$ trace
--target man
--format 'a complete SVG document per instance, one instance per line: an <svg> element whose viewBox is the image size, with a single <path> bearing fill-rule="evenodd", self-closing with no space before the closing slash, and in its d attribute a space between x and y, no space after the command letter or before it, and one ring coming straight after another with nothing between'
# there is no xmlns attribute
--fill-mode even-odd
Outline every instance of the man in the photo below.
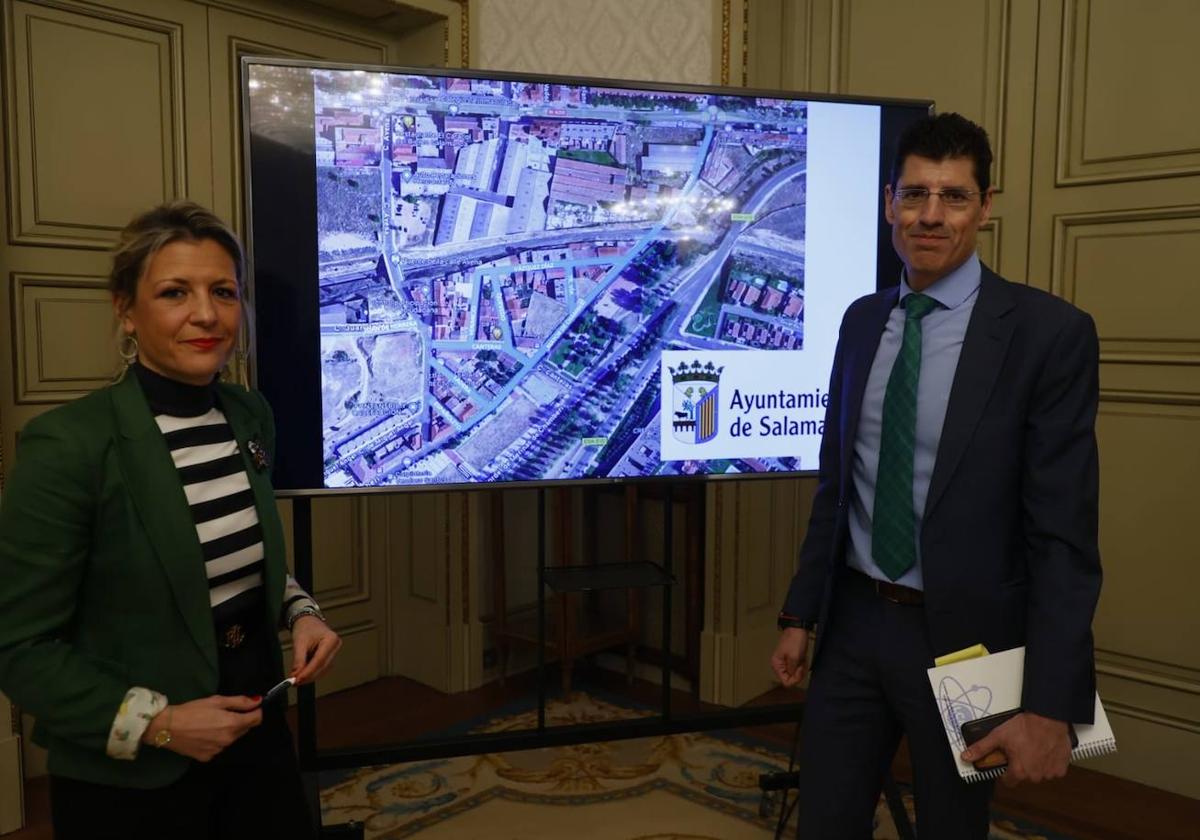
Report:
<svg viewBox="0 0 1200 840"><path fill-rule="evenodd" d="M990 218L990 149L984 129L954 113L917 122L900 139L890 184L885 188L885 212L904 270L900 285L855 301L844 316L830 383L818 489L798 567L779 620L782 633L771 662L783 685L794 686L803 678L810 634L819 631L802 733L799 838L868 838L881 784L902 734L907 734L913 768L918 834L922 838L986 838L991 783L965 784L957 774L925 671L936 657L980 642L993 652L1026 645L1022 712L963 756L971 761L998 747L1008 758L1007 782L1035 781L1064 775L1069 758L1068 723L1091 723L1095 685L1091 624L1101 580L1097 543L1098 470L1094 426L1098 397L1098 341L1091 317L1049 294L1004 280L978 262L977 231Z"/></svg>

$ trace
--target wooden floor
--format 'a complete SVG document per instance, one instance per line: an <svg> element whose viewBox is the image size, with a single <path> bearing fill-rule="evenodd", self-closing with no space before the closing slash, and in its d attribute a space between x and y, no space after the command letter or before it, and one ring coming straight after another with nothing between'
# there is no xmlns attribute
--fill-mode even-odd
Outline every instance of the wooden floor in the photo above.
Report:
<svg viewBox="0 0 1200 840"><path fill-rule="evenodd" d="M1012 789L997 784L994 808L1079 840L1197 840L1200 836L1200 801L1074 766L1065 779L1039 785L1025 785ZM470 721L481 719L505 706L536 696L531 676L509 679L503 687L496 682L472 692L449 696L404 678L389 678L322 698L318 704L318 735L320 749L383 746L421 737ZM44 778L27 782L27 828L6 836L4 840L50 840L48 787ZM628 687L624 679L598 670L579 674L586 683L650 706L657 705L662 691L656 686L640 682ZM790 748L795 730L791 725L775 725L745 729L747 734ZM696 701L688 693L675 692L672 703L681 715L716 709ZM778 689L755 701L761 703L795 702L797 693ZM901 782L912 778L903 747L892 771Z"/></svg>

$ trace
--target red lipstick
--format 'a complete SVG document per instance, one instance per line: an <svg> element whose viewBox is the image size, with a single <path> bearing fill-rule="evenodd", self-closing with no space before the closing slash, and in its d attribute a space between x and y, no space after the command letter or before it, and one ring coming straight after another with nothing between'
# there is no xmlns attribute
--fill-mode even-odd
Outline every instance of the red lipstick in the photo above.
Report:
<svg viewBox="0 0 1200 840"><path fill-rule="evenodd" d="M200 338L189 340L185 342L201 350L207 351L212 349L221 343L220 339L212 338Z"/></svg>

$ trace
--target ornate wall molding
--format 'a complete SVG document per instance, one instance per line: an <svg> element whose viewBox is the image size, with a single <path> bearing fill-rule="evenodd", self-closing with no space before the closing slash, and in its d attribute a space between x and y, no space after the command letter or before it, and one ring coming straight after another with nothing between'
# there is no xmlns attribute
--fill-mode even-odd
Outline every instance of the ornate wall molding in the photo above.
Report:
<svg viewBox="0 0 1200 840"><path fill-rule="evenodd" d="M17 404L56 404L77 398L109 383L118 369L115 334L110 328L112 305L105 276L52 273L14 272L11 276L11 298L10 316ZM60 341L64 335L71 335L76 343L65 351Z"/></svg>
<svg viewBox="0 0 1200 840"><path fill-rule="evenodd" d="M188 192L184 128L182 30L181 24L63 0L49 0L36 4L18 0L9 6L11 27L6 53L9 204L9 237L12 244L107 250L133 211ZM64 85L57 76L70 71L71 60L93 61L98 53L112 60L88 73L75 72L75 84ZM156 173L134 180L133 173L147 173L146 162L162 155ZM88 202L79 191L81 182L92 186ZM62 146L77 137L74 154L66 154ZM106 165L90 165L89 156L102 155ZM63 37L73 38L77 42L64 52ZM43 84L54 94L37 94ZM111 179L104 189L97 180Z"/></svg>
<svg viewBox="0 0 1200 840"><path fill-rule="evenodd" d="M1102 364L1149 365L1177 368L1178 388L1163 390L1164 395L1175 391L1189 402L1200 402L1200 390L1189 383L1200 374L1200 322L1185 315L1200 306L1200 295L1194 284L1177 284L1178 278L1194 271L1193 252L1200 253L1200 204L1055 215L1052 219L1054 231L1052 261L1051 291L1093 312L1100 334ZM1146 266L1145 253L1158 253L1158 271L1138 277L1140 296L1132 303L1127 293L1129 279L1137 266ZM1084 248L1105 248L1102 258L1091 256L1099 270L1085 270L1081 265ZM1154 304L1174 300L1171 310L1161 310ZM1164 265L1173 255L1178 265ZM1194 306L1189 303L1188 295L1195 296ZM1149 315L1147 306L1157 314Z"/></svg>
<svg viewBox="0 0 1200 840"><path fill-rule="evenodd" d="M1063 3L1056 171L1056 183L1059 187L1200 175L1200 124L1194 108L1162 110L1163 88L1173 79L1195 78L1200 68L1192 42L1192 29L1174 19L1174 26L1157 26L1185 13L1184 3L1171 10L1141 5L1093 4L1092 0L1075 0ZM1111 124L1095 112L1097 102L1110 109L1115 100L1144 112L1124 115L1124 124ZM1176 134L1177 147L1154 148L1147 146L1168 131ZM1109 42L1101 43L1093 38L1095 23L1102 23ZM1156 61L1144 60L1150 50L1159 54ZM1093 80L1092 72L1106 74ZM1115 81L1124 88L1113 91ZM1200 20L1193 7L1189 12Z"/></svg>

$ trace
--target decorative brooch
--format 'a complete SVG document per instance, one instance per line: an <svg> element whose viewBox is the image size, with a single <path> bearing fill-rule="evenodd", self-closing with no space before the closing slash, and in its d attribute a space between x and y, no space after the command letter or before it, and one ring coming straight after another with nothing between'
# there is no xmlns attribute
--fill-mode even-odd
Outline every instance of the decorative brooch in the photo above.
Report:
<svg viewBox="0 0 1200 840"><path fill-rule="evenodd" d="M266 450L256 438L252 438L247 442L247 447L252 461L256 469L261 472L267 469L270 463Z"/></svg>

